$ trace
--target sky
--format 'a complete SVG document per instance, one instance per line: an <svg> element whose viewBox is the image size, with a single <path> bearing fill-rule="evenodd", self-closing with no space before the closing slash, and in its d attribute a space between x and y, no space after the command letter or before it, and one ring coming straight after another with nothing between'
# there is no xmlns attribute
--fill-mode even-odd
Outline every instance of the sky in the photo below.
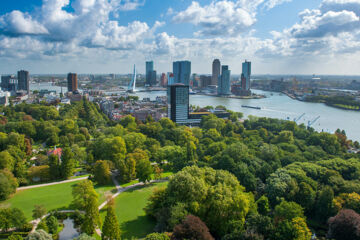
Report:
<svg viewBox="0 0 360 240"><path fill-rule="evenodd" d="M360 75L360 0L15 0L0 0L0 74L14 73L20 69L25 69L34 74L75 72L80 73L130 73L135 63L139 73L145 72L145 61L153 60L155 69L159 72L172 72L172 62L179 60L190 60L192 64L192 73L210 74L213 59L218 58L223 65L228 65L233 74L241 74L241 64L245 59L252 62L252 74L313 74Z"/></svg>

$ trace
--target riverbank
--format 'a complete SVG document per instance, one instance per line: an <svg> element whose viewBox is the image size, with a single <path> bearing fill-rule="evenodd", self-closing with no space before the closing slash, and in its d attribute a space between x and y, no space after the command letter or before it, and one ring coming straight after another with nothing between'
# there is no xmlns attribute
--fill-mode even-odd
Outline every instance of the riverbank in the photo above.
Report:
<svg viewBox="0 0 360 240"><path fill-rule="evenodd" d="M264 95L258 95L244 96L228 95L219 95L211 94L201 93L197 93L195 94L191 94L194 95L207 96L221 98L225 98L238 99L242 99L244 100L249 99L247 100L252 99L262 99L267 97Z"/></svg>

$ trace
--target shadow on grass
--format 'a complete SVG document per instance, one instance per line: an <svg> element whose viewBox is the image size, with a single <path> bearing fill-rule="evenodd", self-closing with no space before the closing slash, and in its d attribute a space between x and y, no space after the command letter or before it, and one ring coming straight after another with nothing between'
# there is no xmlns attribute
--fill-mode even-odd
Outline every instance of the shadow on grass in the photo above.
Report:
<svg viewBox="0 0 360 240"><path fill-rule="evenodd" d="M145 237L150 233L152 233L156 223L155 222L154 220L147 216L140 216L136 219L131 221L125 222L121 224L122 236L121 234L122 239L130 239L133 237L137 239L140 239Z"/></svg>

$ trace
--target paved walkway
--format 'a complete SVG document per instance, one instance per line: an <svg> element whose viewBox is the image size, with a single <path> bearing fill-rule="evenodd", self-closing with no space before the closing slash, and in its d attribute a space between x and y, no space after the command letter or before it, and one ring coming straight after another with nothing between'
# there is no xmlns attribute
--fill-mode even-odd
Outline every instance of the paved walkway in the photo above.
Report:
<svg viewBox="0 0 360 240"><path fill-rule="evenodd" d="M20 187L16 189L17 191L29 189L42 187L54 185L66 183L79 181L83 180L88 179L88 176L84 177L78 178L67 180L56 182L42 184L29 186L21 187Z"/></svg>
<svg viewBox="0 0 360 240"><path fill-rule="evenodd" d="M116 174L112 174L112 180L117 190L117 192L111 196L111 200L115 198L120 194L130 189L136 188L136 187L145 185L144 183L140 182L126 187L122 187L119 183L116 178ZM59 184L63 183L70 182L78 181L87 179L89 177L84 177L82 178L72 179L59 182L44 184L37 185L19 188L16 190L21 190L40 187ZM34 232L41 221L43 219L50 215L50 213L48 213L40 218L33 220L30 222L33 226L31 232ZM99 211L107 205L108 201L108 199L98 206ZM61 210L57 212L64 213L71 213L77 211L75 210ZM100 237L102 233L101 229L97 228L95 230ZM166 180L153 180L149 182L151 183L168 181ZM85 212L81 211L79 211L83 213Z"/></svg>

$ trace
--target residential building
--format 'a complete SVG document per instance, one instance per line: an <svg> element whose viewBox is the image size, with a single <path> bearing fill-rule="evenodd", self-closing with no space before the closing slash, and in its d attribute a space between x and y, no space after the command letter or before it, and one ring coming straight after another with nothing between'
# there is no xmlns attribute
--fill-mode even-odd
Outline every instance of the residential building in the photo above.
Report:
<svg viewBox="0 0 360 240"><path fill-rule="evenodd" d="M173 121L179 124L187 124L188 120L189 112L189 86L187 85L176 83L178 84L169 85L168 88L167 92L168 102L168 117Z"/></svg>
<svg viewBox="0 0 360 240"><path fill-rule="evenodd" d="M213 62L212 67L212 73L211 84L208 85L218 85L219 78L221 73L220 74L221 64L219 59L215 59Z"/></svg>
<svg viewBox="0 0 360 240"><path fill-rule="evenodd" d="M164 73L162 73L160 80L161 85L162 87L166 87L168 83L167 75Z"/></svg>
<svg viewBox="0 0 360 240"><path fill-rule="evenodd" d="M78 90L78 85L77 74L75 73L69 73L67 77L67 81L68 91L70 92L74 92Z"/></svg>
<svg viewBox="0 0 360 240"><path fill-rule="evenodd" d="M212 76L201 75L200 77L201 87L202 88L206 88L210 85L212 85Z"/></svg>
<svg viewBox="0 0 360 240"><path fill-rule="evenodd" d="M190 85L191 67L191 62L189 61L176 61L178 62L173 62L173 67L174 81L175 85L176 83L180 83L185 85L188 86Z"/></svg>
<svg viewBox="0 0 360 240"><path fill-rule="evenodd" d="M3 91L11 91L16 92L18 89L18 81L15 77L14 75L6 75L1 77L1 87Z"/></svg>
<svg viewBox="0 0 360 240"><path fill-rule="evenodd" d="M228 66L227 65L223 65L221 71L221 75L219 79L218 86L218 95L229 95L231 94L230 89L230 79L231 71L230 71Z"/></svg>
<svg viewBox="0 0 360 240"><path fill-rule="evenodd" d="M17 74L18 80L18 90L23 90L27 92L29 95L30 91L29 85L30 79L29 72L24 70L19 70Z"/></svg>

